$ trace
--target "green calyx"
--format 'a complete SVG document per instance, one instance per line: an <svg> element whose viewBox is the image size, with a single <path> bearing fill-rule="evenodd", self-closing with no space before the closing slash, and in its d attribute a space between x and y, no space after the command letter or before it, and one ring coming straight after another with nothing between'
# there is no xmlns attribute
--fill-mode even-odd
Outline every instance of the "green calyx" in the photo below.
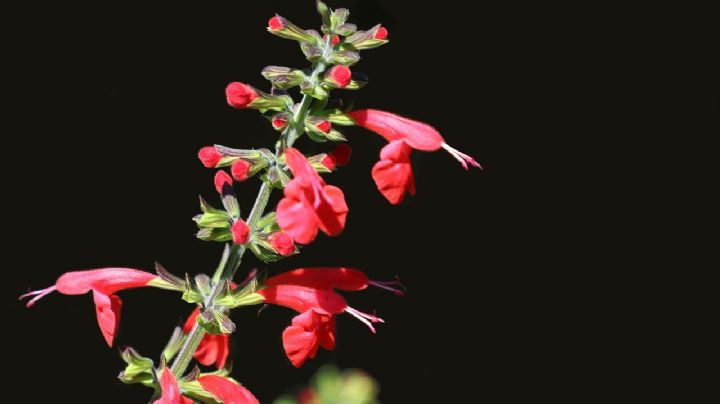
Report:
<svg viewBox="0 0 720 404"><path fill-rule="evenodd" d="M123 383L130 384L140 383L146 386L154 386L153 370L154 364L152 360L141 355L131 347L127 347L121 351L121 357L127 364L126 368L117 376Z"/></svg>

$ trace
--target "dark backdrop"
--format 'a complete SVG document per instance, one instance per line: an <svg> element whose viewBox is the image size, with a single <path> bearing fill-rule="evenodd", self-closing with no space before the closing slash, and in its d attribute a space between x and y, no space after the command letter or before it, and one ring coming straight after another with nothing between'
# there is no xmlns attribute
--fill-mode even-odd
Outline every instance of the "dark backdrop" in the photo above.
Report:
<svg viewBox="0 0 720 404"><path fill-rule="evenodd" d="M717 167L717 98L710 60L688 52L690 70L673 89L684 95L675 115L646 107L669 86L645 77L659 72L636 65L646 47L622 46L610 29L582 11L566 20L553 11L481 6L472 12L454 0L431 6L416 2L330 1L330 6L351 8L351 21L367 28L380 21L389 29L391 44L365 53L355 69L369 74L371 83L361 92L337 92L357 106L385 109L432 123L457 148L476 157L486 169L465 172L445 153L413 153L418 195L392 207L377 192L369 174L384 140L357 127L344 130L355 151L352 162L327 179L344 189L351 211L345 232L339 238L320 237L300 255L268 266L247 255L240 273L257 266L273 273L306 265L357 266L377 280L400 275L410 292L402 298L377 290L345 295L355 308L376 312L388 321L374 335L350 316L340 316L337 348L294 370L283 354L280 335L294 313L281 308L239 310L232 314L239 330L232 338L234 375L265 403L301 384L324 362L365 369L381 382L383 402L439 401L459 402L530 397L594 396L621 381L604 369L628 368L616 351L631 334L626 323L603 326L629 278L624 269L644 261L620 259L616 252L646 251L660 257L667 252L640 234L657 228L657 205L634 198L670 177L680 177L688 190ZM259 71L267 65L307 66L296 44L265 33L266 21L275 11L306 28L319 25L311 1L276 1L147 8L103 3L82 7L65 4L6 14L16 21L8 47L6 88L12 90L7 120L3 167L5 225L3 298L5 354L17 372L11 383L38 403L55 397L81 402L143 402L151 391L115 380L123 365L116 350L107 348L96 325L91 296L49 296L27 311L15 298L29 288L47 287L64 271L116 265L152 270L155 259L176 274L210 272L217 262L222 246L193 238L198 193L216 202L211 175L195 158L202 145L217 143L237 147L271 146L275 134L256 112L230 109L222 92L229 81L243 81L267 89ZM174 326L192 309L171 292L135 290L120 293L125 304L118 345L130 345L147 356L157 357ZM260 182L254 179L236 187L247 213ZM673 171L661 168L679 154L693 161ZM655 128L683 128L668 143ZM657 152L657 144L675 147L674 156ZM321 150L304 139L297 145L305 150ZM702 190L693 200L710 205ZM578 396L570 391L591 384Z"/></svg>

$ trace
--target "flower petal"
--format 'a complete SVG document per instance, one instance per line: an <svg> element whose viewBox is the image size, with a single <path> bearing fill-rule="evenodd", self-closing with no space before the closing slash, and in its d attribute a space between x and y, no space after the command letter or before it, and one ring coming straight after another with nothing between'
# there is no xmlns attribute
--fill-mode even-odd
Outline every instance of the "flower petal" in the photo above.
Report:
<svg viewBox="0 0 720 404"><path fill-rule="evenodd" d="M434 151L440 149L445 141L440 133L433 127L425 123L409 119L389 112L371 109L352 111L348 113L358 125L377 133L389 141L400 140L404 140L414 149L425 151Z"/></svg>
<svg viewBox="0 0 720 404"><path fill-rule="evenodd" d="M361 271L356 269L348 268L316 267L300 268L290 271L285 272L269 278L263 282L264 285L271 286L285 284L304 286L319 289L328 289L335 288L350 291L364 290L368 285L368 277Z"/></svg>
<svg viewBox="0 0 720 404"><path fill-rule="evenodd" d="M208 391L225 404L258 404L259 402L250 391L241 385L225 378L215 375L207 375L199 378L197 380L204 390Z"/></svg>
<svg viewBox="0 0 720 404"><path fill-rule="evenodd" d="M319 204L316 206L315 211L318 219L317 223L320 229L329 236L335 236L341 233L344 228L347 216L349 210L345 200L343 191L337 187L329 185L323 187Z"/></svg>
<svg viewBox="0 0 720 404"><path fill-rule="evenodd" d="M162 395L160 399L156 400L153 404L193 404L193 401L182 396L181 394L175 378L171 370L167 367L162 370L160 381L162 391Z"/></svg>
<svg viewBox="0 0 720 404"><path fill-rule="evenodd" d="M404 198L406 192L410 192L411 196L415 194L415 187L413 175L411 167L409 163L400 163L390 160L381 160L375 164L372 170L372 176L378 189L387 200L393 204L399 204Z"/></svg>
<svg viewBox="0 0 720 404"><path fill-rule="evenodd" d="M93 293L94 302L96 307L96 313L98 324L105 339L109 347L112 347L115 336L120 322L121 314L122 302L120 298L114 295L107 295L95 289Z"/></svg>
<svg viewBox="0 0 720 404"><path fill-rule="evenodd" d="M347 304L344 298L340 295L329 289L317 289L309 287L293 285L277 285L267 287L256 292L263 296L266 303L279 305L290 308L301 313L306 311L312 309L322 314L334 314L341 313L346 310Z"/></svg>
<svg viewBox="0 0 720 404"><path fill-rule="evenodd" d="M279 203L277 207L277 222L281 229L295 240L295 242L302 244L309 244L315 239L318 231L317 217L312 207L295 198L285 196Z"/></svg>
<svg viewBox="0 0 720 404"><path fill-rule="evenodd" d="M56 283L57 291L63 294L70 295L84 294L93 289L100 291L105 294L111 295L120 290L145 286L151 281L159 277L155 275L147 272L129 268L104 268L92 270L68 272L59 277Z"/></svg>

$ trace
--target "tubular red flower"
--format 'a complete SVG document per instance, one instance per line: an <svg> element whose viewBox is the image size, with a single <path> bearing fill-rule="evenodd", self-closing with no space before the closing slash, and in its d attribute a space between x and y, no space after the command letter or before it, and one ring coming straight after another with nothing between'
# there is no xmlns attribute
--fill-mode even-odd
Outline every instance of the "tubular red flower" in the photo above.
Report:
<svg viewBox="0 0 720 404"><path fill-rule="evenodd" d="M55 291L68 295L79 295L92 291L96 310L97 321L106 342L111 348L118 328L121 314L122 300L113 294L121 290L147 286L154 280L158 279L158 276L143 271L127 268L105 268L92 270L68 272L59 277L54 286L42 290L34 291L24 294L19 298L33 297L26 305L31 308L37 300Z"/></svg>
<svg viewBox="0 0 720 404"><path fill-rule="evenodd" d="M331 154L335 159L337 165L345 165L349 163L352 153L352 148L348 145L343 143L338 145L334 149Z"/></svg>
<svg viewBox="0 0 720 404"><path fill-rule="evenodd" d="M304 312L311 309L323 314L335 314L342 313L347 307L345 300L342 296L331 290L327 289L318 289L310 287L288 284L281 284L268 287L257 292L259 294L264 297L266 303L275 304L290 308L298 312Z"/></svg>
<svg viewBox="0 0 720 404"><path fill-rule="evenodd" d="M250 391L241 385L225 378L215 375L206 375L198 378L197 380L203 389L212 394L225 404L259 404L259 402Z"/></svg>
<svg viewBox="0 0 720 404"><path fill-rule="evenodd" d="M352 73L350 69L346 66L342 65L336 65L327 73L327 77L335 83L339 88L343 88L350 84L352 77Z"/></svg>
<svg viewBox="0 0 720 404"><path fill-rule="evenodd" d="M284 349L293 366L299 367L309 358L311 359L315 357L318 349L321 346L326 349L330 350L334 349L335 343L335 335L336 323L335 316L320 314L312 310L308 310L295 316L292 321L291 325L284 330L282 336Z"/></svg>
<svg viewBox="0 0 720 404"><path fill-rule="evenodd" d="M198 153L198 157L201 161L204 166L208 168L212 168L216 167L219 162L222 158L222 155L218 152L214 146L206 146L201 148Z"/></svg>
<svg viewBox="0 0 720 404"><path fill-rule="evenodd" d="M376 31L374 35L374 39L382 40L386 40L388 35L388 30L384 27L380 26Z"/></svg>
<svg viewBox="0 0 720 404"><path fill-rule="evenodd" d="M222 194L224 185L227 184L232 187L233 181L229 174L223 170L219 170L215 175L214 180L214 184L216 191L220 194Z"/></svg>
<svg viewBox="0 0 720 404"><path fill-rule="evenodd" d="M239 160L232 164L231 169L232 176L236 181L241 182L247 179L252 166L251 164L244 160Z"/></svg>
<svg viewBox="0 0 720 404"><path fill-rule="evenodd" d="M308 268L299 268L291 271L285 272L269 278L262 283L267 286L286 285L291 285L304 286L319 289L328 289L335 288L347 291L358 291L367 288L369 281L366 275L361 271L356 269L341 267L337 268L329 267L310 267Z"/></svg>
<svg viewBox="0 0 720 404"><path fill-rule="evenodd" d="M239 219L232 225L231 230L233 241L236 244L242 245L247 243L249 239L250 229L247 223L242 220L243 219Z"/></svg>
<svg viewBox="0 0 720 404"><path fill-rule="evenodd" d="M449 152L452 156L462 164L465 169L468 169L467 163L480 168L480 165L471 157L455 149L448 145L438 131L430 125L403 117L389 112L371 109L353 111L348 113L355 121L358 125L377 133L390 142L397 140L403 140L412 148L423 151L435 151L442 148Z"/></svg>
<svg viewBox="0 0 720 404"><path fill-rule="evenodd" d="M259 97L257 91L252 87L246 84L238 82L231 82L226 88L226 98L229 105L237 109L246 109L250 103Z"/></svg>
<svg viewBox="0 0 720 404"><path fill-rule="evenodd" d="M212 334L205 334L193 356L198 362L206 366L210 366L214 364L218 369L224 368L229 354L229 335L225 334L214 335ZM196 322L197 317L200 313L200 309L196 308L187 319L183 327L183 333L189 333Z"/></svg>
<svg viewBox="0 0 720 404"><path fill-rule="evenodd" d="M344 228L348 210L343 193L339 188L327 185L312 167L305 157L294 148L288 148L285 153L287 163L294 176L293 180L287 185L284 191L285 196L279 203L277 209L277 221L280 228L298 243L307 244L313 241L317 235L318 229L330 236L338 235Z"/></svg>
<svg viewBox="0 0 720 404"><path fill-rule="evenodd" d="M410 163L410 155L411 149L403 140L396 140L389 143L382 149L380 154L381 160L376 163L372 170L372 176L376 184L378 189L387 200L393 204L399 204L404 198L406 192L415 195L416 191L412 169Z"/></svg>
<svg viewBox="0 0 720 404"><path fill-rule="evenodd" d="M269 241L271 245L280 255L285 256L290 255L295 252L296 248L292 238L288 235L282 232L278 232L269 237Z"/></svg>
<svg viewBox="0 0 720 404"><path fill-rule="evenodd" d="M183 397L181 394L176 380L171 370L167 367L162 370L160 381L162 391L162 395L160 399L156 400L153 404L193 404L193 400Z"/></svg>

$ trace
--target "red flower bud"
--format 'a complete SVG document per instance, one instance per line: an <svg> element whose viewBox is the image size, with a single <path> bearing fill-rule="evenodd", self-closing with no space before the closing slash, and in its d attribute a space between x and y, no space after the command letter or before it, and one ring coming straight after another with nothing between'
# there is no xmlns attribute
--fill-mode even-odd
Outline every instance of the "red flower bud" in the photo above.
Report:
<svg viewBox="0 0 720 404"><path fill-rule="evenodd" d="M208 168L212 168L216 167L219 162L222 158L222 155L218 152L214 146L206 146L201 148L198 153L198 157L204 166Z"/></svg>
<svg viewBox="0 0 720 404"><path fill-rule="evenodd" d="M352 154L352 150L350 146L346 144L339 144L334 149L331 154L334 158L337 165L345 165L349 163Z"/></svg>
<svg viewBox="0 0 720 404"><path fill-rule="evenodd" d="M216 189L219 194L222 194L224 184L226 183L232 186L232 179L225 171L221 170L219 170L216 174L214 178L214 185Z"/></svg>
<svg viewBox="0 0 720 404"><path fill-rule="evenodd" d="M279 232L272 235L269 241L271 245L279 254L283 256L287 256L295 252L295 245L292 238L284 232Z"/></svg>
<svg viewBox="0 0 720 404"><path fill-rule="evenodd" d="M239 109L246 109L250 103L259 97L257 91L248 85L238 82L231 82L226 88L226 96L228 104L233 107Z"/></svg>
<svg viewBox="0 0 720 404"><path fill-rule="evenodd" d="M332 126L330 122L328 121L321 121L317 126L318 129L325 133L329 133L332 128Z"/></svg>
<svg viewBox="0 0 720 404"><path fill-rule="evenodd" d="M286 126L287 122L287 120L282 118L273 118L272 122L272 126L277 130L281 130L282 129Z"/></svg>
<svg viewBox="0 0 720 404"><path fill-rule="evenodd" d="M382 40L386 40L388 35L388 33L387 29L381 26L381 27L378 28L374 35L374 39Z"/></svg>
<svg viewBox="0 0 720 404"><path fill-rule="evenodd" d="M249 238L250 229L247 223L240 219L232 225L231 230L232 235L234 243L242 245L248 242Z"/></svg>
<svg viewBox="0 0 720 404"><path fill-rule="evenodd" d="M248 177L249 172L252 167L252 165L244 160L239 160L232 164L231 169L232 176L235 180L240 182L246 180Z"/></svg>
<svg viewBox="0 0 720 404"><path fill-rule="evenodd" d="M338 35L334 35L331 40L331 44L334 46L338 44L340 42L340 38ZM327 34L323 35L323 40L326 41L327 41Z"/></svg>
<svg viewBox="0 0 720 404"><path fill-rule="evenodd" d="M327 168L328 170L332 171L335 169L336 163L335 159L332 155L328 154L321 160L321 164Z"/></svg>
<svg viewBox="0 0 720 404"><path fill-rule="evenodd" d="M347 86L351 82L352 78L352 73L350 69L346 66L342 65L336 65L329 71L328 76L338 87L343 88Z"/></svg>
<svg viewBox="0 0 720 404"><path fill-rule="evenodd" d="M283 29L285 25L284 25L282 17L276 15L271 18L268 22L268 28L271 30L276 30Z"/></svg>

